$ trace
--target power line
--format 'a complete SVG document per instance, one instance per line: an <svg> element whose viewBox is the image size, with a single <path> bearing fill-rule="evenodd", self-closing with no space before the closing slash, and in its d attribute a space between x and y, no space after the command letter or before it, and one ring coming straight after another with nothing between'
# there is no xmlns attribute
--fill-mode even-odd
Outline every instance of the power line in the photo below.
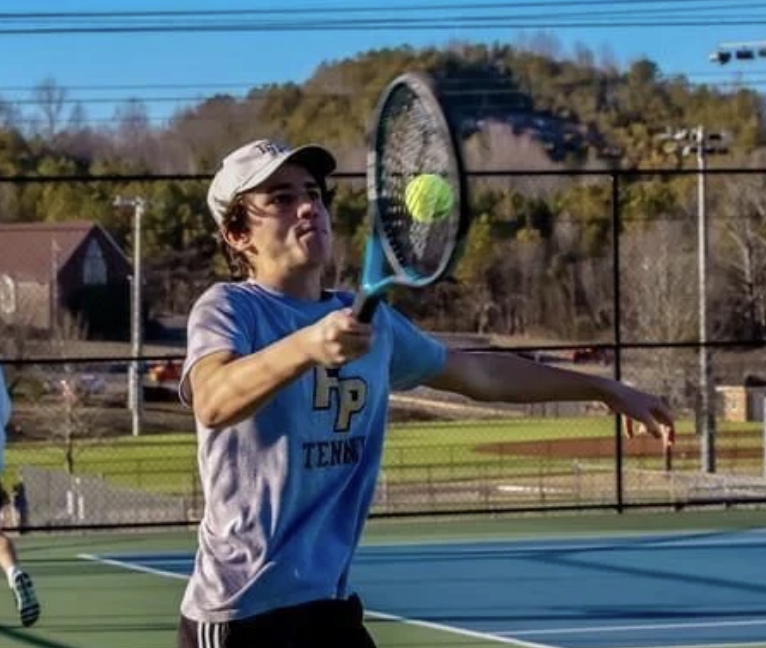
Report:
<svg viewBox="0 0 766 648"><path fill-rule="evenodd" d="M106 90L112 91L151 90L196 90L242 88L249 89L259 87L265 88L267 84L245 82L239 83L226 83L213 82L209 83L183 84L164 83L160 84L113 84L93 85L57 86L69 91L75 91L98 92ZM34 92L39 86L0 86L0 93L15 92Z"/></svg>
<svg viewBox="0 0 766 648"><path fill-rule="evenodd" d="M464 18L438 20L406 21L396 19L361 22L342 21L318 23L314 22L297 23L293 22L273 23L195 25L94 27L70 28L0 29L0 35L4 36L107 35L144 33L234 33L347 31L381 31L393 29L411 31L455 31L468 28L488 30L529 29L595 29L688 27L766 26L766 19L755 20L751 17L746 17L724 20L714 18L706 19L619 21L610 20L594 21L547 22L548 18L542 16L527 22L516 20L500 20L496 17L488 16L472 19L470 26Z"/></svg>
<svg viewBox="0 0 766 648"><path fill-rule="evenodd" d="M256 83L243 81L227 83L211 82L201 82L190 84L158 83L130 84L70 85L55 84L55 88L69 92L141 91L196 90L204 92L212 90L239 89L245 93L260 92L268 92L270 88L282 84ZM716 69L717 70L693 71L677 75L673 74L668 76L668 80L675 81L677 76L683 76L687 78L719 78L730 79L735 74L758 81L762 77L766 78L766 71L753 70L736 72ZM0 86L0 101L4 99L9 102L18 102L22 100L6 97L7 93L32 93L39 89L40 84L22 86ZM338 94L333 92L309 92L303 90L303 94ZM150 95L138 99L155 100ZM95 101L95 98L84 98L85 102ZM187 97L194 100L199 97ZM120 99L110 99L115 102ZM129 100L135 100L134 96Z"/></svg>
<svg viewBox="0 0 766 648"><path fill-rule="evenodd" d="M413 5L401 8L396 17L358 17L359 13L380 12L377 7L336 7L245 10L171 11L118 12L114 13L94 12L0 14L6 25L15 23L19 26L0 28L0 34L16 35L93 34L195 32L238 32L383 30L392 28L412 30L457 29L469 27L489 29L508 28L574 28L749 25L764 23L752 12L765 10L761 3L752 4L744 2L722 6L717 2L711 6L704 5L715 0L675 0L675 6L669 6L672 0L560 0L541 4L529 2L501 3L484 3L470 7L453 4ZM274 16L300 14L301 19L240 20L235 22L220 20L225 17ZM556 23L551 23L551 8L574 7L579 11L569 13L555 12ZM472 11L469 15L433 16L436 9L443 11ZM401 16L405 11L428 14L417 17ZM316 14L324 16L343 14L339 17L317 20ZM505 13L476 13L481 8ZM618 10L613 7L628 3L631 8ZM519 9L533 9L534 13L519 13ZM609 10L592 10L587 7L605 7ZM662 6L636 8L638 4ZM747 10L745 15L732 12L743 9ZM684 18L677 18L678 11L683 12ZM506 12L510 9L516 10L510 15ZM54 27L46 24L55 21Z"/></svg>
<svg viewBox="0 0 766 648"><path fill-rule="evenodd" d="M346 5L317 7L309 6L286 8L282 7L254 9L173 10L98 12L20 12L0 13L0 20L18 20L84 18L122 19L126 18L213 17L232 17L278 15L313 15L375 13L380 13L380 7ZM661 5L666 8L670 5L709 4L720 5L720 0L552 0L547 2L543 1L460 3L431 3L392 5L388 6L399 13L475 9L517 9L524 8L547 9L557 7L572 7L630 5L634 7L638 5ZM755 1L747 6L756 8L761 5Z"/></svg>
<svg viewBox="0 0 766 648"><path fill-rule="evenodd" d="M67 105L78 104L82 105L101 104L117 104L121 105L141 103L177 103L199 101L204 101L208 98L196 96L162 96L158 97L103 97L82 99L72 98L66 98L60 99L57 103L61 105ZM34 99L16 99L4 100L0 95L0 105L4 104L12 106L32 105L37 106L41 105L41 101Z"/></svg>

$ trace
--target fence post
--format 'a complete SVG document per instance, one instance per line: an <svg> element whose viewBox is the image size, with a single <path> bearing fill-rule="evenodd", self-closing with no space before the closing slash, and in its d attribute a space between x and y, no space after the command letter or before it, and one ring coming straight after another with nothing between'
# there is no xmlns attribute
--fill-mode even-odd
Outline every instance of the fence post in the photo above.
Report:
<svg viewBox="0 0 766 648"><path fill-rule="evenodd" d="M622 376L621 350L622 346L621 328L622 324L621 301L620 238L621 234L620 219L620 196L619 175L615 172L611 173L612 184L612 212L613 264L613 310L614 324L613 328L614 346L614 380L621 380ZM615 471L616 507L618 512L622 512L624 507L624 492L622 451L623 446L620 415L615 415Z"/></svg>

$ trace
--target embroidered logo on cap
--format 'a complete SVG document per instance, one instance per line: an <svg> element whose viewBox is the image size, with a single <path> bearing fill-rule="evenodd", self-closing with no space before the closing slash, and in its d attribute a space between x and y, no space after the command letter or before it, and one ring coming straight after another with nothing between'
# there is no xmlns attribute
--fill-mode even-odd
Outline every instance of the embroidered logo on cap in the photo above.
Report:
<svg viewBox="0 0 766 648"><path fill-rule="evenodd" d="M290 148L285 145L268 141L262 141L254 144L254 150L260 154L276 156L280 154L289 152Z"/></svg>

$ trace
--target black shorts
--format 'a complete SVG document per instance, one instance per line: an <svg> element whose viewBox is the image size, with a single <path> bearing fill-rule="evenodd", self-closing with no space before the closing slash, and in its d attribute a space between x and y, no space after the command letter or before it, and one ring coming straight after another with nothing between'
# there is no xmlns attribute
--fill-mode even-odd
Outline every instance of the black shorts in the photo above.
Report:
<svg viewBox="0 0 766 648"><path fill-rule="evenodd" d="M196 622L182 616L179 627L178 640L179 648L279 648L376 648L375 643L363 624L363 606L358 596L354 595L347 600L321 600L286 608L282 608L246 619L217 623Z"/></svg>

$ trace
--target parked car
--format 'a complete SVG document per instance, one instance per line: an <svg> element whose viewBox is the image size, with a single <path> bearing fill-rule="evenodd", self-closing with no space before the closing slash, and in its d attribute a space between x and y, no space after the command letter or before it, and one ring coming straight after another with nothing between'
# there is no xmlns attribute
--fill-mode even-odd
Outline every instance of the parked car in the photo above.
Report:
<svg viewBox="0 0 766 648"><path fill-rule="evenodd" d="M178 401L178 389L182 371L182 362L174 360L164 360L166 361L150 363L147 368L144 383L144 398L149 401Z"/></svg>
<svg viewBox="0 0 766 648"><path fill-rule="evenodd" d="M177 384L181 377L182 365L181 361L167 360L162 362L151 363L147 370L147 379L152 382L157 383L175 382Z"/></svg>
<svg viewBox="0 0 766 648"><path fill-rule="evenodd" d="M46 385L48 393L53 394L64 395L71 394L83 396L93 396L106 394L107 388L107 383L104 376L96 373L67 373L57 375L48 379Z"/></svg>

